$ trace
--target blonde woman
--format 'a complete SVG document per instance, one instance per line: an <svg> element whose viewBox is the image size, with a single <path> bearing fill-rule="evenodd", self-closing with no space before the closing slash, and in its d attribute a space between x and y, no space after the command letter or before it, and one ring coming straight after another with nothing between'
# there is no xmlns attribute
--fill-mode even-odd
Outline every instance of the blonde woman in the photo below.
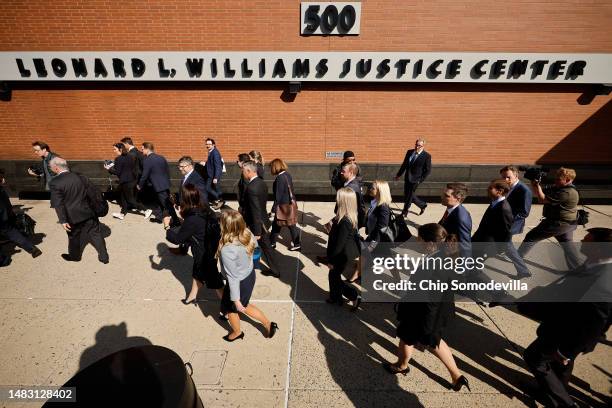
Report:
<svg viewBox="0 0 612 408"><path fill-rule="evenodd" d="M380 233L384 227L388 227L391 211L389 207L392 201L389 185L386 181L375 180L372 185L370 191L372 199L370 203L370 207L368 211L366 225L366 234L368 234L365 241L370 242L372 241L379 242L386 240Z"/></svg>
<svg viewBox="0 0 612 408"><path fill-rule="evenodd" d="M257 173L258 177L264 179L264 169L265 163L262 154L258 151L253 150L249 152L249 156L251 160L256 162L257 164Z"/></svg>
<svg viewBox="0 0 612 408"><path fill-rule="evenodd" d="M357 198L355 192L347 186L338 190L336 199L337 207L337 214L332 221L327 250L328 266L330 270L328 275L330 295L326 302L330 303L343 304L343 296L354 302L351 310L356 311L361 303L361 297L356 289L342 280L342 273L349 263L360 255L357 239Z"/></svg>
<svg viewBox="0 0 612 408"><path fill-rule="evenodd" d="M253 254L257 245L254 235L246 228L246 224L242 216L236 210L223 211L220 222L221 234L217 256L221 260L222 272L228 281L224 290L221 302L221 313L226 314L232 331L222 338L229 342L244 338L244 334L241 330L239 313L244 313L251 318L258 321L266 328L268 338L272 338L279 327L275 322L271 322L257 307L249 303L255 283L255 273L253 263Z"/></svg>

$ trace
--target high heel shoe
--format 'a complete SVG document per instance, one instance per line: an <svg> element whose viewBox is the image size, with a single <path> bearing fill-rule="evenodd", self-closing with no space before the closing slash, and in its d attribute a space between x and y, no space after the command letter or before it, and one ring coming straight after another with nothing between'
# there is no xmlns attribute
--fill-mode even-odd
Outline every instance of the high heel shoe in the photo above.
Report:
<svg viewBox="0 0 612 408"><path fill-rule="evenodd" d="M230 334L223 336L223 339L228 342L233 342L239 339L243 339L244 337L244 332L241 332L238 336L232 339L229 338Z"/></svg>
<svg viewBox="0 0 612 408"><path fill-rule="evenodd" d="M408 368L402 370L398 368L394 365L388 362L384 362L382 366L386 369L385 370L394 375L401 374L405 376L409 373L410 369L410 367L406 367Z"/></svg>
<svg viewBox="0 0 612 408"><path fill-rule="evenodd" d="M347 281L350 283L352 283L361 284L362 278L361 280L361 276L358 276L358 277L352 280Z"/></svg>
<svg viewBox="0 0 612 408"><path fill-rule="evenodd" d="M186 299L181 299L181 301L184 305L195 304L193 305L197 306L197 299L195 298L190 301L189 301Z"/></svg>
<svg viewBox="0 0 612 408"><path fill-rule="evenodd" d="M272 338L275 334L278 329L278 326L276 322L271 322L270 329L268 334L268 338Z"/></svg>
<svg viewBox="0 0 612 408"><path fill-rule="evenodd" d="M453 391L457 392L461 390L463 386L466 386L467 390L471 392L471 391L468 380L465 376L461 375L457 380L456 382L452 384L452 387Z"/></svg>

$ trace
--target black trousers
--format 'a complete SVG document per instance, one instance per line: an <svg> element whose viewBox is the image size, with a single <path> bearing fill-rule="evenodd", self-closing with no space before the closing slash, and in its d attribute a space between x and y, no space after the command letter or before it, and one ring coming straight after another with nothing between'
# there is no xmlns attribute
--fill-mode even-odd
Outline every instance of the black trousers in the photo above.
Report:
<svg viewBox="0 0 612 408"><path fill-rule="evenodd" d="M71 231L67 232L69 242L68 243L68 252L70 257L75 260L80 260L84 249L87 244L91 243L98 252L98 259L102 262L108 261L109 257L104 238L102 234L98 218L92 218L76 224L71 224Z"/></svg>
<svg viewBox="0 0 612 408"><path fill-rule="evenodd" d="M262 252L262 258L265 258L265 262L271 270L277 273L280 273L275 262L273 254L273 248L271 247L271 243L267 232L264 227L262 234L257 242Z"/></svg>
<svg viewBox="0 0 612 408"><path fill-rule="evenodd" d="M573 367L573 361L570 361L568 365L563 365L555 360L553 356L556 351L556 347L548 345L538 337L524 352L524 359L530 371L535 377L541 389L550 400L546 405L557 407L571 406L573 402L566 388L572 373Z"/></svg>
<svg viewBox="0 0 612 408"><path fill-rule="evenodd" d="M179 223L178 217L170 200L170 194L169 190L165 190L157 193L158 206L153 209L153 213L155 216L155 218L160 220L168 215L171 216L174 223Z"/></svg>
<svg viewBox="0 0 612 408"><path fill-rule="evenodd" d="M35 247L29 239L29 238L13 227L9 227L4 229L0 230L0 235L4 235L6 238L14 243L19 247L25 250L26 252L31 253Z"/></svg>
<svg viewBox="0 0 612 408"><path fill-rule="evenodd" d="M291 236L291 241L295 246L300 245L300 231L297 225L291 225L289 226L285 226L289 229ZM275 219L272 225L270 236L270 242L275 243L278 236L283 226L278 225Z"/></svg>
<svg viewBox="0 0 612 408"><path fill-rule="evenodd" d="M137 201L135 195L135 191L136 181L132 181L134 182L123 183L119 185L119 203L121 207L121 214L127 214L130 209L136 209L142 211L146 210L146 207Z"/></svg>
<svg viewBox="0 0 612 408"><path fill-rule="evenodd" d="M523 259L536 243L548 238L553 237L560 243L564 252L565 258L567 265L570 269L574 269L580 266L581 262L581 258L576 243L573 243L573 233L577 226L576 224L563 223L554 221L544 220L530 231L526 234L524 241L519 248L518 252Z"/></svg>
<svg viewBox="0 0 612 408"><path fill-rule="evenodd" d="M403 211L407 213L412 203L413 203L422 209L427 206L427 202L419 198L416 194L416 190L420 183L413 183L405 180L404 187L404 206Z"/></svg>
<svg viewBox="0 0 612 408"><path fill-rule="evenodd" d="M342 273L347 266L347 264L332 265L334 266L329 271L328 277L330 294L330 299L337 301L341 301L343 296L352 301L358 298L359 292L352 286L342 280Z"/></svg>

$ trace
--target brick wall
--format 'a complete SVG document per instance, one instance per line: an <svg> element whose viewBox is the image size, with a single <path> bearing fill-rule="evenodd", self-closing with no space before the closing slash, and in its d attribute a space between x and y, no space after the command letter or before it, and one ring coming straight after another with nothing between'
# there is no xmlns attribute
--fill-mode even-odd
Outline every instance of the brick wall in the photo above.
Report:
<svg viewBox="0 0 612 408"><path fill-rule="evenodd" d="M424 136L436 162L477 164L515 162L611 163L612 96L598 96L588 104L577 103L586 88L575 86L526 85L362 84L306 84L294 102L283 102L281 84L202 84L151 87L126 85L16 87L11 102L0 102L0 159L24 159L32 157L29 144L34 139L44 140L68 159L99 159L111 157L110 145L125 135L155 143L159 152L173 159L187 153L199 158L204 157L203 137L214 136L222 153L232 160L236 153L255 148L262 151L267 160L277 157L303 162L325 162L324 151L353 149L361 162L398 162L417 136ZM342 37L300 37L299 32L299 1L87 1L73 7L73 1L5 1L0 2L0 51L156 50L373 51L612 52L612 1L522 1L502 2L480 1L363 1L361 35Z"/></svg>

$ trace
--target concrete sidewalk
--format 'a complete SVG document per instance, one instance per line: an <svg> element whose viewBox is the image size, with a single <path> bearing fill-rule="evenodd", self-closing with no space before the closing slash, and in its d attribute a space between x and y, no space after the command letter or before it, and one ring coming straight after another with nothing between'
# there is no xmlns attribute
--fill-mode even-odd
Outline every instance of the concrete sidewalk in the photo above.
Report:
<svg viewBox="0 0 612 408"><path fill-rule="evenodd" d="M0 385L61 385L83 367L112 352L135 345L154 344L169 347L194 366L194 381L205 407L345 407L534 406L527 393L535 387L535 381L527 371L521 357L522 350L535 338L536 323L502 308L484 309L474 304L461 303L446 339L473 390L450 391L449 374L432 354L416 352L408 376L391 376L382 369L381 361L392 360L396 349L394 313L390 304L366 304L356 313L327 304L327 268L315 262L316 255L324 254L327 239L321 226L333 216L333 203L299 202L303 232L302 253L288 252L288 230L278 244L281 279L258 275L253 300L281 329L273 339L265 338L259 326L243 320L244 340L228 343L222 340L229 326L215 319L219 306L212 291L202 290L197 307L180 303L191 286L191 258L170 255L161 225L145 222L140 215L128 215L123 222L108 216L102 220L108 228L107 244L111 260L109 265L100 264L92 247L87 246L81 263L66 263L59 257L67 249L67 237L46 201L14 201L36 220L43 255L33 260L24 250L13 255L12 265L0 270L0 309L3 315L0 337ZM609 343L599 345L593 353L579 357L571 383L576 398L589 406L604 406L609 399L612 376L612 351ZM592 206L590 226L612 226L612 206ZM431 204L423 216L410 215L411 227L439 220L444 211L439 204ZM487 205L468 205L476 227ZM527 230L537 224L542 206L533 206ZM32 407L42 405L1 402L4 407ZM574 239L579 240L586 234L580 226ZM119 210L113 203L110 212Z"/></svg>

